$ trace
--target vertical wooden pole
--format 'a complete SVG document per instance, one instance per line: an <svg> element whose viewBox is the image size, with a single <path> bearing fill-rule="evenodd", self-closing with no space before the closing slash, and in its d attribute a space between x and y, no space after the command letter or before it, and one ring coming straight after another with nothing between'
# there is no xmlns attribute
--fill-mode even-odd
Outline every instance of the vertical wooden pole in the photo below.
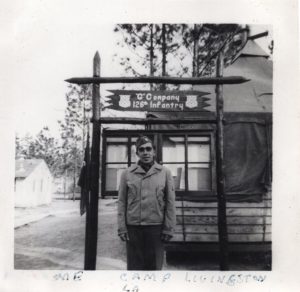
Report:
<svg viewBox="0 0 300 292"><path fill-rule="evenodd" d="M199 47L198 40L198 28L197 24L194 24L194 35L193 40L194 38L193 45L193 52L192 69L192 76L194 77L198 77L199 72L198 67L199 66L197 61L198 51L198 45Z"/></svg>
<svg viewBox="0 0 300 292"><path fill-rule="evenodd" d="M93 106L93 128L91 156L91 187L90 207L89 209L90 213L87 217L88 221L86 231L87 229L87 238L86 245L84 269L87 270L96 270L97 247L98 225L98 211L99 189L99 178L100 156L100 126L99 122L100 114L100 88L99 84L93 84L92 100ZM100 57L97 51L93 60L93 77L100 77Z"/></svg>
<svg viewBox="0 0 300 292"><path fill-rule="evenodd" d="M91 210L90 212L91 206L91 193L89 188L90 184L90 175L91 173L90 168L90 164L91 160L89 154L88 157L86 168L85 181L85 185L88 189L87 188L86 208L86 217L85 236L85 245L84 264L84 269L87 270L89 266L88 265L89 252L90 232L90 218ZM87 138L87 142L86 146L88 150L86 151L90 151L89 147L89 138L90 140L89 134L89 130L88 128Z"/></svg>
<svg viewBox="0 0 300 292"><path fill-rule="evenodd" d="M226 199L224 189L224 147L223 142L224 138L223 125L223 109L224 105L223 96L223 85L216 85L216 101L217 123L217 145L216 149L217 159L217 184L218 206L218 226L219 232L220 254L220 270L228 270L228 241L226 213ZM220 52L217 60L217 64L216 73L217 77L221 77L223 74L224 61L223 60L223 52Z"/></svg>
<svg viewBox="0 0 300 292"><path fill-rule="evenodd" d="M153 24L150 24L150 50L149 54L150 60L150 76L154 76L154 66L153 61L154 63L154 49L153 40L154 36L153 31ZM150 90L154 89L153 88L153 84L151 82L150 84Z"/></svg>
<svg viewBox="0 0 300 292"><path fill-rule="evenodd" d="M166 45L166 24L162 24L162 76L166 76L166 67L167 61L166 56L167 58ZM161 90L166 90L166 84L161 84Z"/></svg>

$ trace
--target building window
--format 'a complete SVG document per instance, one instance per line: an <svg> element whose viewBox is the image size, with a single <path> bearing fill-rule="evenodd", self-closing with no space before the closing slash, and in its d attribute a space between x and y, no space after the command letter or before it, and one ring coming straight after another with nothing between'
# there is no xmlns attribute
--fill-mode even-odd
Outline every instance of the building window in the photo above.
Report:
<svg viewBox="0 0 300 292"><path fill-rule="evenodd" d="M33 187L32 191L35 192L35 183L36 183L34 179L33 182L32 188Z"/></svg>
<svg viewBox="0 0 300 292"><path fill-rule="evenodd" d="M163 139L162 150L162 158L161 163L170 169L172 173L174 179L175 189L178 190L185 190L185 140L184 136L168 136L164 135Z"/></svg>
<svg viewBox="0 0 300 292"><path fill-rule="evenodd" d="M176 191L205 191L209 192L212 191L212 176L211 153L211 136L191 136L186 134L181 136L163 135L162 154L162 164L168 167L171 171L173 175L175 187Z"/></svg>
<svg viewBox="0 0 300 292"><path fill-rule="evenodd" d="M152 132L146 133L142 133L153 139L156 152L156 161L170 169L173 176L176 192L188 195L198 196L207 195L215 195L215 174L213 138L213 132L202 132L192 131L188 134L184 133L176 132L176 134L165 131L161 131L156 133ZM113 195L117 195L121 175L124 170L132 164L137 162L135 143L139 133L136 131L119 132L117 136L115 131L107 131L104 136L104 153L103 166L105 170L102 178L104 182L102 190L104 194Z"/></svg>
<svg viewBox="0 0 300 292"><path fill-rule="evenodd" d="M188 186L188 190L193 191L197 191L199 190L204 191L208 191L212 190L211 162L211 156L210 137L190 137L189 135L187 145L188 159L187 164L188 162L188 180L189 184Z"/></svg>
<svg viewBox="0 0 300 292"><path fill-rule="evenodd" d="M106 160L106 190L111 191L116 191L119 185L121 173L128 167L128 138L122 137L118 138L108 137L106 143L107 141L106 155L107 159Z"/></svg>
<svg viewBox="0 0 300 292"><path fill-rule="evenodd" d="M105 181L106 191L117 191L119 187L120 179L122 172L132 164L135 164L137 161L136 149L135 145L137 138L136 134L135 136L119 137L106 137L106 151L105 155L106 159L105 163L106 175Z"/></svg>
<svg viewBox="0 0 300 292"><path fill-rule="evenodd" d="M41 179L40 184L40 192L43 192L43 179Z"/></svg>

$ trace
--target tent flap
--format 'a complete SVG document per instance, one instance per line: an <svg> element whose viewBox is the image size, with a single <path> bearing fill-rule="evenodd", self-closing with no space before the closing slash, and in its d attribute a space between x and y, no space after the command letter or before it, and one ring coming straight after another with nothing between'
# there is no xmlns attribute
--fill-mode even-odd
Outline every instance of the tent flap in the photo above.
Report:
<svg viewBox="0 0 300 292"><path fill-rule="evenodd" d="M263 195L269 189L271 182L271 137L270 132L271 126L268 124L239 122L237 121L224 126L224 154L225 176L225 192L229 201L231 196L238 195L241 200L243 196L256 195Z"/></svg>

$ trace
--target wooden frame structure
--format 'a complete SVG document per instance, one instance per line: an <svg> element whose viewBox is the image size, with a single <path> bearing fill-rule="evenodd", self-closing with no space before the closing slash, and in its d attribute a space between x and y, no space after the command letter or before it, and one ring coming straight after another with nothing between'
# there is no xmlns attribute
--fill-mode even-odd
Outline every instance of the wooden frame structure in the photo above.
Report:
<svg viewBox="0 0 300 292"><path fill-rule="evenodd" d="M217 127L216 159L217 177L218 222L220 255L220 270L228 270L228 246L226 216L226 200L224 190L223 151L223 84L238 84L250 81L240 76L235 76L223 77L223 56L222 52L219 54L217 64L217 77L211 77L188 78L166 77L100 77L100 57L97 51L93 60L93 77L76 77L65 80L70 83L81 84L93 84L93 114L92 118L93 126L91 160L91 191L89 205L87 209L86 226L85 256L84 267L85 270L96 270L98 223L99 176L100 160L100 130L101 124L107 123L138 124L150 125L151 124L157 124L200 123L215 123ZM151 119L101 118L100 113L100 83L149 83L172 84L184 84L201 85L216 84L216 96L217 100L216 109L216 119L207 118L175 120L165 119Z"/></svg>

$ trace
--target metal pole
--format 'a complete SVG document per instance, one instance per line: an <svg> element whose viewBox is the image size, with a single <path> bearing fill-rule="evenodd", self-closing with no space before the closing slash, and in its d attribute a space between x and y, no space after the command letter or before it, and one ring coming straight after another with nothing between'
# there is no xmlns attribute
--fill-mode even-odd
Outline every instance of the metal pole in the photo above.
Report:
<svg viewBox="0 0 300 292"><path fill-rule="evenodd" d="M223 124L223 85L219 83L216 87L216 101L217 123L217 145L216 149L217 178L217 185L218 207L218 228L219 232L220 254L220 270L224 271L229 269L228 262L228 236L227 232L226 211L226 199L224 189L224 147L223 143L224 139ZM224 61L223 60L223 52L220 52L217 61L217 66L216 71L217 77L221 77L223 74Z"/></svg>
<svg viewBox="0 0 300 292"><path fill-rule="evenodd" d="M99 182L100 148L100 125L99 121L100 117L100 94L99 90L100 88L99 84L93 84L92 100L93 104L93 128L91 156L91 184L90 213L87 217L87 242L86 247L84 269L87 270L96 270L97 247L98 225L98 210L99 188ZM93 77L100 77L100 57L97 51L93 60Z"/></svg>

